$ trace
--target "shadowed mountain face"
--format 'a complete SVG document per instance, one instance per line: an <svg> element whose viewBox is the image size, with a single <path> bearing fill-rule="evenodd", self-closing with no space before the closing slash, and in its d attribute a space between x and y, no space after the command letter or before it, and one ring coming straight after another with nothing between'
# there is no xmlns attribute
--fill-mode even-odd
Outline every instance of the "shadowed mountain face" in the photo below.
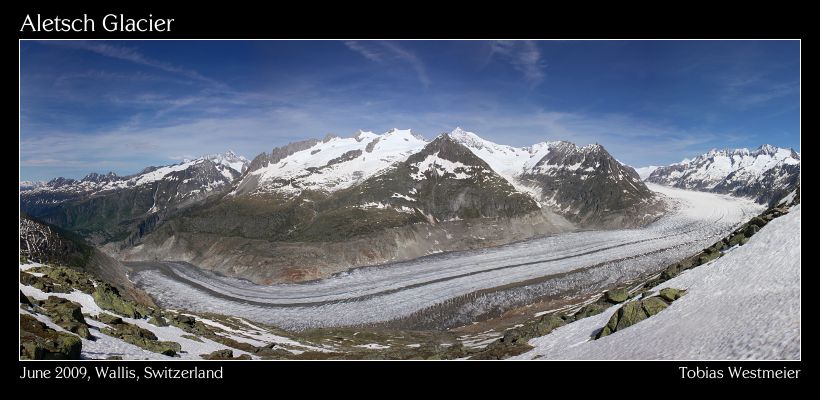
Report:
<svg viewBox="0 0 820 400"><path fill-rule="evenodd" d="M634 169L618 162L601 145L591 145L580 148L569 142L560 142L551 148L549 153L529 171L521 175L521 180L533 182L541 188L541 196L547 203L555 206L561 214L580 224L596 226L636 226L644 224L655 218L661 206L655 199L654 195L641 181Z"/></svg>
<svg viewBox="0 0 820 400"><path fill-rule="evenodd" d="M772 205L794 190L799 183L800 175L800 154L791 149L779 148L769 145L764 145L753 151L747 149L725 150L714 150L690 160L664 167L659 167L648 177L646 181L681 188L727 194L754 199L759 203Z"/></svg>
<svg viewBox="0 0 820 400"><path fill-rule="evenodd" d="M263 153L249 163L208 157L173 166L146 169L143 173L127 178L96 174L81 181L56 180L43 187L22 192L23 209L106 246L113 255L130 260L174 259L188 261L209 269L262 282L289 281L317 278L352 267L409 259L437 252L493 246L535 236L583 228L640 226L661 214L660 204L631 168L619 163L597 144L580 148L568 142L546 142L524 149L491 143L459 129L428 142L408 130L395 130L379 135L364 131L347 138L329 136L322 140L307 140L278 148L269 154Z"/></svg>

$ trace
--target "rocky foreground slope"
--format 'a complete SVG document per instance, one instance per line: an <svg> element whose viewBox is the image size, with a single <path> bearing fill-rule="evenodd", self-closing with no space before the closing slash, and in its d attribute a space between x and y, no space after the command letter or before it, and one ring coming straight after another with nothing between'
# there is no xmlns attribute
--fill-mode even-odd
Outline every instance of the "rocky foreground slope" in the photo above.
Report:
<svg viewBox="0 0 820 400"><path fill-rule="evenodd" d="M703 264L695 268L686 265L672 266L660 278L646 283L650 294L667 287L686 289L686 294L650 317L640 316L633 301L614 311L609 310L601 314L555 330L551 334L531 339L527 344L533 348L517 357L523 359L707 359L725 360L746 359L799 359L801 354L801 308L800 303L801 249L801 205L786 208L784 204L755 218L731 236L706 250ZM602 332L597 340L588 337L590 332ZM625 329L613 329L622 325Z"/></svg>

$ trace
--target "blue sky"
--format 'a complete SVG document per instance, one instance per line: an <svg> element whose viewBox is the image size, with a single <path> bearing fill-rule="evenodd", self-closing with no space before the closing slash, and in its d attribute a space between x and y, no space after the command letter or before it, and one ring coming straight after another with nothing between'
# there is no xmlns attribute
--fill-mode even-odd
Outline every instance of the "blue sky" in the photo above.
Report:
<svg viewBox="0 0 820 400"><path fill-rule="evenodd" d="M172 164L187 158L231 149L249 158L289 142L331 133L346 136L360 129L381 133L394 127L409 128L429 138L459 126L492 141L521 147L546 140L567 140L580 144L601 143L620 161L636 166L668 164L713 148L757 147L764 143L799 149L799 41L121 41L22 41L21 46L21 180L45 180L58 176L80 178L90 172L136 173L146 166Z"/></svg>

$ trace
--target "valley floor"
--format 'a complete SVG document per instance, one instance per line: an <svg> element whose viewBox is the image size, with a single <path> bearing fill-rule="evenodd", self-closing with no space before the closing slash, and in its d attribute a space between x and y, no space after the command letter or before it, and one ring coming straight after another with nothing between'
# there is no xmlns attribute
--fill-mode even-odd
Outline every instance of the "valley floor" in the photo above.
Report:
<svg viewBox="0 0 820 400"><path fill-rule="evenodd" d="M651 189L665 196L674 211L642 229L580 232L551 236L484 250L448 253L390 265L360 268L315 282L261 286L242 280L222 277L183 263L131 263L131 278L163 307L232 315L293 330L322 327L370 325L400 320L398 327L413 329L445 329L468 324L476 320L547 298L564 299L590 297L616 284L636 279L699 251L725 235L761 211L762 207L746 200L715 194L680 190L649 184Z"/></svg>

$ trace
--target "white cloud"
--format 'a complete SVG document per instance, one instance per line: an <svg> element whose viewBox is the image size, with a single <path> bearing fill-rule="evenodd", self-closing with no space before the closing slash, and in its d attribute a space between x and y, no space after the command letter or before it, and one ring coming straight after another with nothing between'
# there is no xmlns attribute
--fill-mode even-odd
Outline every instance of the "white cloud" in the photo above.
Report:
<svg viewBox="0 0 820 400"><path fill-rule="evenodd" d="M136 49L129 47L114 45L102 42L86 41L78 41L76 42L65 42L67 46L78 49L89 51L106 57L133 62L134 63L158 69L167 72L180 75L192 79L200 81L219 87L224 87L224 85L217 81L206 77L195 70L186 68L151 58L143 54Z"/></svg>
<svg viewBox="0 0 820 400"><path fill-rule="evenodd" d="M344 44L350 49L360 54L367 59L380 64L388 64L392 65L401 64L407 64L416 74L419 80L425 88L429 87L431 83L425 64L416 54L397 44L392 42L380 41L368 41L364 42L358 41L346 41Z"/></svg>
<svg viewBox="0 0 820 400"><path fill-rule="evenodd" d="M490 57L497 55L504 60L510 63L516 70L520 72L533 88L543 81L545 64L541 58L541 53L536 43L532 41L494 41L489 43L491 52Z"/></svg>
<svg viewBox="0 0 820 400"><path fill-rule="evenodd" d="M383 57L379 52L372 49L366 46L362 45L356 41L347 41L343 43L350 49L360 54L366 58L372 61L380 63L383 62Z"/></svg>

